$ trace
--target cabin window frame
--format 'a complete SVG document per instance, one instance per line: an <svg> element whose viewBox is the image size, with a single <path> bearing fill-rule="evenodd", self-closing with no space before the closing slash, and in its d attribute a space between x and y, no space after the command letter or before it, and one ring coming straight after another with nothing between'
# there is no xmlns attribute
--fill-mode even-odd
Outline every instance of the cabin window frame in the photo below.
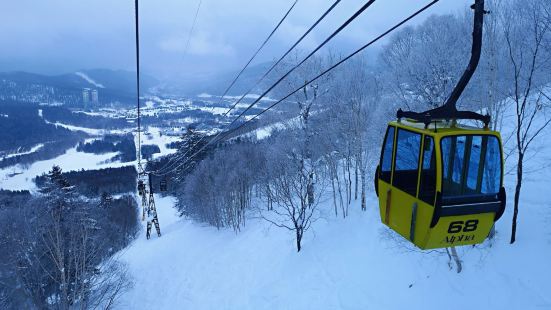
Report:
<svg viewBox="0 0 551 310"><path fill-rule="evenodd" d="M423 202L433 206L435 205L436 197L439 190L438 185L438 177L440 168L439 161L439 151L437 147L438 141L437 137L429 134L423 134L422 146L420 154L419 170L418 179L418 186L416 198ZM433 194L431 199L425 199L420 196L421 190L424 184L422 174L424 170L425 150L425 145L428 138L432 143L432 149L431 156L434 163L434 172L432 176L434 177Z"/></svg>
<svg viewBox="0 0 551 310"><path fill-rule="evenodd" d="M439 152L441 163L438 165L441 170L439 175L441 179L439 191L442 193L442 199L450 203L481 202L497 201L500 190L503 186L504 172L502 142L498 135L486 133L466 133L462 132L460 133L444 135L439 140ZM500 174L499 185L495 193L485 194L481 193L471 195L463 193L446 197L445 188L446 179L444 175L445 171L444 166L445 158L442 145L447 138L455 138L456 142L458 137L465 137L466 146L469 139L471 141L470 146L472 150L472 141L473 137L478 137L487 138L486 152L487 152L487 146L490 142L490 138L494 138L497 142L497 148L499 156L498 163L500 167ZM470 159L470 149L469 151L469 158L464 157L462 162L461 178L459 186L463 187L467 187L468 177L468 166ZM478 163L479 170L485 170L480 168L485 166L486 158L486 153L484 157L484 164ZM463 152L463 156L467 153L465 148ZM470 136L470 139L466 138ZM481 176L478 175L477 178Z"/></svg>

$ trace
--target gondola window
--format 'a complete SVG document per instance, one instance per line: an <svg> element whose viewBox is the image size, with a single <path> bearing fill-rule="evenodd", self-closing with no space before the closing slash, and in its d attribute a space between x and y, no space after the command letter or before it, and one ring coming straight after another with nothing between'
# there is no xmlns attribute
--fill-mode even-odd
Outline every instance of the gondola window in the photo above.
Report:
<svg viewBox="0 0 551 310"><path fill-rule="evenodd" d="M391 182L392 158L394 138L394 131L395 131L394 127L389 127L386 134L383 152L381 166L381 171L380 176L381 180L385 181L385 182L389 183Z"/></svg>
<svg viewBox="0 0 551 310"><path fill-rule="evenodd" d="M501 180L501 164L500 146L497 138L493 136L473 135L464 135L462 136L452 136L443 138L441 142L443 165L443 188L442 192L444 198L450 198L462 196L482 196L494 195L498 193Z"/></svg>
<svg viewBox="0 0 551 310"><path fill-rule="evenodd" d="M395 166L393 180L393 186L394 186L413 196L416 196L419 165L419 158L421 143L421 134L405 130L399 129L397 137L397 148L395 158Z"/></svg>

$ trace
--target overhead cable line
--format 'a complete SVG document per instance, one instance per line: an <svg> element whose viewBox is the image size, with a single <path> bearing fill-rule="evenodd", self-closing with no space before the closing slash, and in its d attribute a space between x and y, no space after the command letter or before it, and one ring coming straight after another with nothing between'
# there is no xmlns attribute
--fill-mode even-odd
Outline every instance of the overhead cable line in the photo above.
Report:
<svg viewBox="0 0 551 310"><path fill-rule="evenodd" d="M236 107L238 103L239 103L258 86L261 81L268 76L268 74L272 72L275 68L302 40L322 21L337 5L342 0L336 0L325 12L299 39L276 61L252 87L235 102L225 115L226 115Z"/></svg>
<svg viewBox="0 0 551 310"><path fill-rule="evenodd" d="M249 110L278 85L295 70L299 67L304 63L345 28L375 2L375 0L369 0L330 35L319 45L298 63L294 66L265 91L243 111L233 120L230 124L226 125L224 129L230 128L240 118ZM211 140L192 155L185 161L191 160L192 158L203 150L208 146L221 135L224 131L222 130L215 135ZM171 171L163 173L159 173L156 175L165 175ZM178 165L175 169L176 169L184 165L186 162L182 164Z"/></svg>
<svg viewBox="0 0 551 310"><path fill-rule="evenodd" d="M135 40L136 62L136 78L137 100L137 111L138 143L137 153L138 165L138 173L143 172L143 168L141 165L141 126L140 103L140 65L139 42L139 15L138 0L135 0Z"/></svg>
<svg viewBox="0 0 551 310"><path fill-rule="evenodd" d="M296 4L297 4L298 0L295 0L295 1L276 26L260 46L248 61L238 74L231 83L226 89L220 99L219 103L220 103L237 81L242 74L248 67L253 60L255 59L258 54L263 48L274 34L287 17ZM225 116L229 113L230 109L223 115Z"/></svg>
<svg viewBox="0 0 551 310"><path fill-rule="evenodd" d="M403 25L435 4L441 0L434 0L428 4L411 15L366 44L322 72L309 81L306 82L296 89L271 105L245 122L236 128L226 132L218 142L225 138L230 134L244 127L247 123L251 122L280 103L284 101L310 84L323 76L358 54L368 47L375 43L395 30Z"/></svg>
<svg viewBox="0 0 551 310"><path fill-rule="evenodd" d="M236 76L225 90L221 97L219 98L218 105L219 105L234 85L251 63L265 46L286 19L298 2L298 0L295 0L291 6L266 38L247 62ZM236 104L223 114L223 117L227 116L233 109L238 104ZM189 148L185 154L181 155L179 159L176 159L176 162L187 155L192 148ZM158 170L166 170L171 165L169 161L165 166ZM202 141L203 137L202 137L193 147ZM156 173L158 176L159 172Z"/></svg>
<svg viewBox="0 0 551 310"><path fill-rule="evenodd" d="M216 143L220 142L232 133L240 129L258 117L271 109L288 98L313 82L317 80L332 70L339 66L365 49L389 34L404 24L409 21L435 4L440 0L434 0L408 17L363 46L358 49L327 69L325 70L309 81L308 81L284 97L274 103L250 119L233 129L225 132ZM197 155L200 152L209 145L213 143L214 139L206 145L201 149L192 155L190 159Z"/></svg>
<svg viewBox="0 0 551 310"><path fill-rule="evenodd" d="M294 66L286 73L261 95L236 117L226 128L231 128L232 125L255 105L264 97L278 85L296 69L304 63L319 50L345 28L364 11L376 1L374 0L370 0L365 4L344 23L336 30L332 34L326 38L324 42L306 56L304 59Z"/></svg>
<svg viewBox="0 0 551 310"><path fill-rule="evenodd" d="M199 0L199 1L194 17L191 28L190 29L184 50L184 58L187 54L187 52L189 48L191 38L193 34L193 32L195 28L198 16L202 2L202 0Z"/></svg>

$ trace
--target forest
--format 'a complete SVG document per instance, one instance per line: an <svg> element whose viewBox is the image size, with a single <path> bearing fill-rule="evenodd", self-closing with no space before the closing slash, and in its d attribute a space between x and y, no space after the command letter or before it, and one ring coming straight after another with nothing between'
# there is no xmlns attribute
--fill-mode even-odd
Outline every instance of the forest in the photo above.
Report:
<svg viewBox="0 0 551 310"><path fill-rule="evenodd" d="M110 160L114 161L128 162L136 160L136 155L134 139L132 134L118 135L109 134L104 136L100 139L94 140L90 142L80 142L77 146L77 151L81 152L99 154L115 152L119 153Z"/></svg>
<svg viewBox="0 0 551 310"><path fill-rule="evenodd" d="M75 186L75 191L82 195L92 198L99 197L104 194L114 195L130 193L134 191L136 187L137 172L134 166L125 166L117 168L107 168L95 170L85 170L65 172L61 174L69 183ZM35 178L36 185L40 188L44 187L47 183L49 175L42 175Z"/></svg>
<svg viewBox="0 0 551 310"><path fill-rule="evenodd" d="M113 118L96 115L90 115L85 113L72 111L72 110L65 107L41 107L44 118L53 123L58 122L65 124L82 127L104 129L119 129L128 127L128 124L125 118Z"/></svg>
<svg viewBox="0 0 551 310"><path fill-rule="evenodd" d="M40 143L45 143L51 141L74 141L83 136L82 133L76 133L61 127L46 123L39 114L39 108L37 105L8 101L0 102L0 115L3 115L0 125L0 154L18 149L25 151Z"/></svg>

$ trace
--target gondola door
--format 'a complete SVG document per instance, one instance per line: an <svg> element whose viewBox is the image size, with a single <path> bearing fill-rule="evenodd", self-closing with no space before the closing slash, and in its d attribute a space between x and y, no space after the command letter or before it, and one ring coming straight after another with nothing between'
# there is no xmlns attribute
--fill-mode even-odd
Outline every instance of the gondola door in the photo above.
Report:
<svg viewBox="0 0 551 310"><path fill-rule="evenodd" d="M438 167L434 137L415 131L389 125L386 135L379 165L377 169L376 184L379 201L380 214L382 222L418 246L422 248L428 237L430 222L433 215L437 184Z"/></svg>
<svg viewBox="0 0 551 310"><path fill-rule="evenodd" d="M392 174L394 158L394 144L396 127L390 125L387 129L381 154L380 163L376 170L375 185L377 194L379 198L380 215L382 222L389 226L390 223L390 215L392 200L392 190L391 186L392 182Z"/></svg>

